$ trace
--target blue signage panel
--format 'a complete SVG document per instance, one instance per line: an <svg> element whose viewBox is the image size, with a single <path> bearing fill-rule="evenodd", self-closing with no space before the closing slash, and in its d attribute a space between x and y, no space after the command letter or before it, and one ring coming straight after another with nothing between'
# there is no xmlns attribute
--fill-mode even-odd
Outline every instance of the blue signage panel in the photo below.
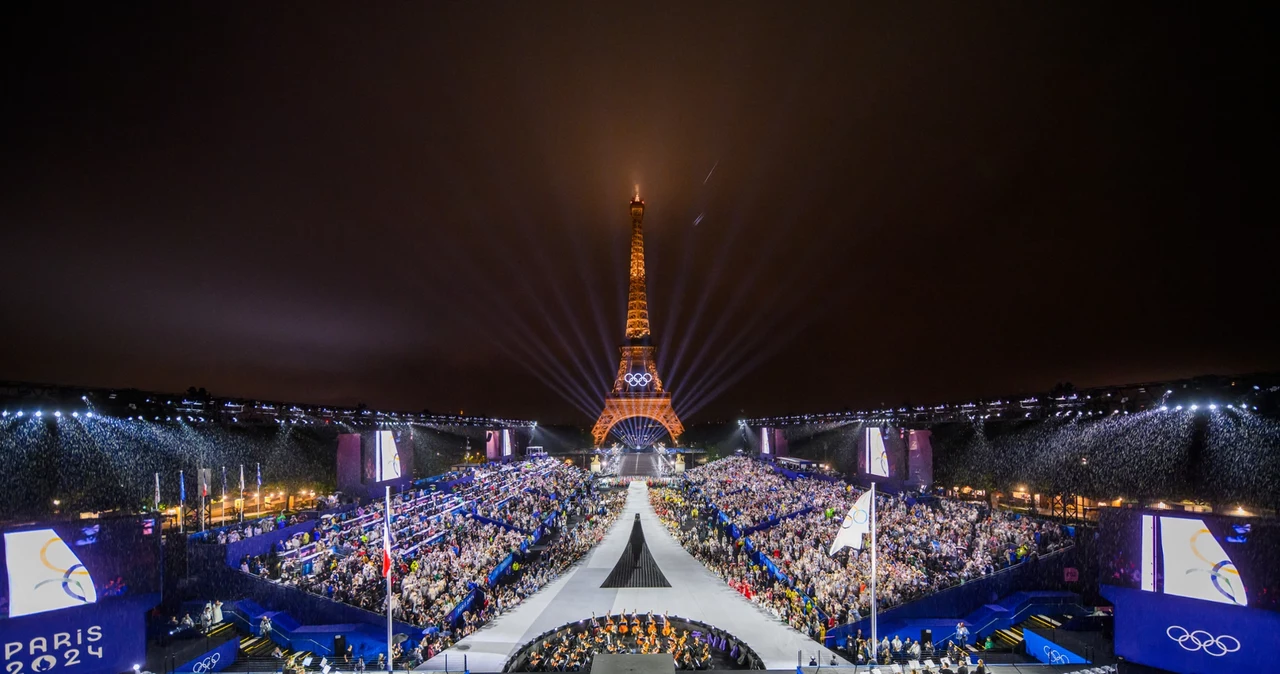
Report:
<svg viewBox="0 0 1280 674"><path fill-rule="evenodd" d="M145 612L157 603L158 595L126 598L0 621L0 646L3 650L4 674L79 674L116 673L128 670L145 660Z"/></svg>
<svg viewBox="0 0 1280 674"><path fill-rule="evenodd" d="M176 667L174 671L182 673L189 672L196 674L207 674L211 672L220 672L236 661L238 654L239 638L232 638L211 650L192 660Z"/></svg>
<svg viewBox="0 0 1280 674"><path fill-rule="evenodd" d="M1115 652L1131 661L1173 671L1195 674L1233 673L1245 671L1274 671L1276 634L1280 634L1280 613L1135 589L1102 585L1102 594L1115 604Z"/></svg>
<svg viewBox="0 0 1280 674"><path fill-rule="evenodd" d="M1030 630L1024 630L1023 636L1027 650L1027 654L1046 664L1056 665L1071 664L1087 664L1085 658L1052 641Z"/></svg>

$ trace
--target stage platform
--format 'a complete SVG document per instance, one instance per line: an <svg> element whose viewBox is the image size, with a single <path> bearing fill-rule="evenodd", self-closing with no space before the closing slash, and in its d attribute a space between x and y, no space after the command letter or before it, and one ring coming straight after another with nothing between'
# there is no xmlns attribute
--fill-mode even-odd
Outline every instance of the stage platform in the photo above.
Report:
<svg viewBox="0 0 1280 674"><path fill-rule="evenodd" d="M592 674L673 674L675 670L674 662L668 654L631 654L627 655L599 654L592 659L591 668Z"/></svg>
<svg viewBox="0 0 1280 674"><path fill-rule="evenodd" d="M766 669L795 669L798 655L806 664L811 656L818 656L824 664L831 661L832 652L733 591L681 547L663 527L649 503L647 484L632 482L624 509L604 540L579 563L514 610L503 615L424 664L417 670L444 671L447 657L449 670L462 671L463 655L471 672L500 672L510 656L524 644L548 630L597 615L637 612L667 613L708 623L742 640L760 656ZM639 514L648 548L671 588L600 588L627 546L635 515ZM837 656L839 664L849 664Z"/></svg>
<svg viewBox="0 0 1280 674"><path fill-rule="evenodd" d="M656 477L661 475L658 456L654 453L642 453L626 452L622 456L618 472L618 477Z"/></svg>

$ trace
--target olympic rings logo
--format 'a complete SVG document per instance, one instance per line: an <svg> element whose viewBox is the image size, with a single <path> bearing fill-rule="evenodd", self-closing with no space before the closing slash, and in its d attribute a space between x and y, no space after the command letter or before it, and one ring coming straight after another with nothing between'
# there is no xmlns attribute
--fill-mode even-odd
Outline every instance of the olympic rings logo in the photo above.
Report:
<svg viewBox="0 0 1280 674"><path fill-rule="evenodd" d="M1044 648L1044 652L1047 659L1046 662L1053 665L1070 664L1068 657L1047 645Z"/></svg>
<svg viewBox="0 0 1280 674"><path fill-rule="evenodd" d="M842 522L841 529L848 529L860 524L865 524L869 518L869 512L861 509L857 509L846 516Z"/></svg>
<svg viewBox="0 0 1280 674"><path fill-rule="evenodd" d="M40 550L39 557L42 564L51 571L64 574L61 578L43 580L35 585L37 589L49 583L60 583L63 590L69 597L82 602L89 603L88 593L81 581L71 576L77 576L90 577L89 572L82 563L77 563L66 569L57 568L48 558L48 553L51 546L63 542L59 536L55 535L46 541Z"/></svg>
<svg viewBox="0 0 1280 674"><path fill-rule="evenodd" d="M1233 562L1229 559L1225 559L1215 564L1206 559L1198 548L1198 540L1204 535L1209 535L1210 539L1214 539L1212 533L1205 527L1193 534L1190 540L1190 546L1194 555L1212 569L1193 569L1187 573L1195 571L1208 573L1214 588L1236 605L1248 605L1243 586L1240 590L1241 597L1237 598L1236 589L1231 581L1230 575L1239 579L1240 575ZM1222 583L1226 585L1225 590Z"/></svg>
<svg viewBox="0 0 1280 674"><path fill-rule="evenodd" d="M631 387L645 386L649 384L653 381L653 375L647 372L642 373L628 373L623 376L623 380Z"/></svg>
<svg viewBox="0 0 1280 674"><path fill-rule="evenodd" d="M1226 634L1216 637L1204 630L1189 631L1184 627L1173 625L1166 629L1167 636L1173 640L1185 650L1193 652L1200 651L1214 657L1221 657L1239 650L1241 645L1238 639Z"/></svg>
<svg viewBox="0 0 1280 674"><path fill-rule="evenodd" d="M212 671L214 666L220 661L220 653L213 653L213 654L196 663L192 668L192 671L198 674Z"/></svg>

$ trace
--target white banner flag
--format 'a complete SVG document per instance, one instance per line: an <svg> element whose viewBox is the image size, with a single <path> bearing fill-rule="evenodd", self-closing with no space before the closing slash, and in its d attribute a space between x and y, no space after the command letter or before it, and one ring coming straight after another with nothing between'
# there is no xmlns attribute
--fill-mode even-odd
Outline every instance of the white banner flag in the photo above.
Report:
<svg viewBox="0 0 1280 674"><path fill-rule="evenodd" d="M870 518L872 492L866 491L854 504L844 519L828 554L833 555L844 547L852 547L859 550L863 548L862 541L863 535L870 532L872 524Z"/></svg>

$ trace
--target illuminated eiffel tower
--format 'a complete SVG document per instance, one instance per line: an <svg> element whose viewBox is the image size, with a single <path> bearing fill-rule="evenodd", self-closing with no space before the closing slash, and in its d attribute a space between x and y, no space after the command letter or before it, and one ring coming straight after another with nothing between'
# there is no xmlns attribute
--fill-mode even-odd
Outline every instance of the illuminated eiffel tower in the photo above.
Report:
<svg viewBox="0 0 1280 674"><path fill-rule="evenodd" d="M632 234L631 239L628 308L626 326L627 343L620 347L621 359L612 391L606 395L604 407L592 431L593 439L597 447L601 446L615 426L626 419L645 418L660 424L671 437L673 443L677 442L684 428L671 404L671 395L664 387L656 368L655 348L652 344L648 317L646 276L644 258L643 228L644 202L640 199L638 187L630 206ZM623 438L633 442L637 438Z"/></svg>

